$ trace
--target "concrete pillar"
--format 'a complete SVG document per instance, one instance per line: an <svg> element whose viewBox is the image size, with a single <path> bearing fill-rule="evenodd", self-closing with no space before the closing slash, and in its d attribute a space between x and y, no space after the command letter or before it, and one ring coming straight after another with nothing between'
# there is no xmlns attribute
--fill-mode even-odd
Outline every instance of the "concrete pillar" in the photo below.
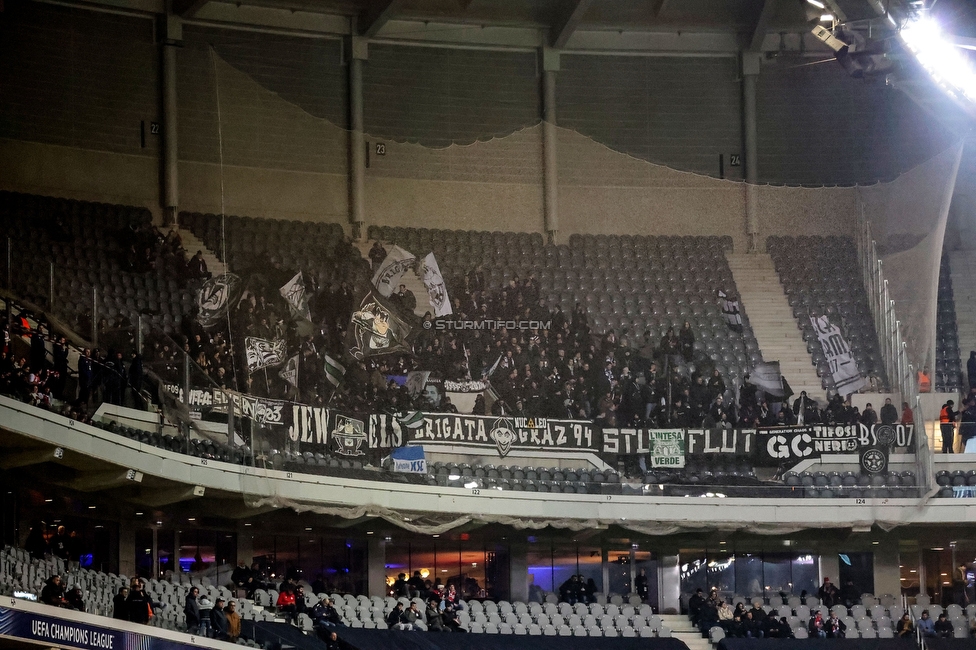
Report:
<svg viewBox="0 0 976 650"><path fill-rule="evenodd" d="M365 221L365 182L366 146L364 135L363 68L364 63L368 57L367 39L353 36L350 42L349 76L350 138L349 142L350 152L349 160L350 166L350 218L354 240L363 240L366 234Z"/></svg>
<svg viewBox="0 0 976 650"><path fill-rule="evenodd" d="M244 561L249 567L253 561L253 536L248 529L240 530L239 528L237 535L237 562Z"/></svg>
<svg viewBox="0 0 976 650"><path fill-rule="evenodd" d="M832 583L840 588L841 584L840 579L839 557L836 548L831 545L831 549L821 550L820 559L818 587L822 582L824 577L829 577Z"/></svg>
<svg viewBox="0 0 976 650"><path fill-rule="evenodd" d="M543 149L544 225L548 242L555 245L558 229L558 207L557 203L558 183L558 175L556 99L556 79L560 66L560 51L546 47L542 49L543 71Z"/></svg>
<svg viewBox="0 0 976 650"><path fill-rule="evenodd" d="M119 573L131 577L136 574L136 557L135 526L133 521L127 518L123 517L119 524L118 561L118 565Z"/></svg>
<svg viewBox="0 0 976 650"><path fill-rule="evenodd" d="M165 18L165 36L162 47L162 135L163 216L166 224L177 225L179 206L178 165L178 125L177 82L176 62L177 50L182 40L182 23L179 17L168 12Z"/></svg>
<svg viewBox="0 0 976 650"><path fill-rule="evenodd" d="M659 604L660 612L663 613L672 608L676 613L680 613L680 570L679 557L676 555L662 556L659 565Z"/></svg>
<svg viewBox="0 0 976 650"><path fill-rule="evenodd" d="M377 596L382 597L386 597L385 542L381 537L373 536L368 539L367 554L367 588L369 597Z"/></svg>
<svg viewBox="0 0 976 650"><path fill-rule="evenodd" d="M758 200L756 184L758 179L757 141L758 137L757 122L756 86L761 64L761 55L753 52L743 52L742 58L743 100L743 129L745 150L744 154L746 214L746 230L749 242L750 253L762 250L758 209Z"/></svg>
<svg viewBox="0 0 976 650"><path fill-rule="evenodd" d="M891 594L899 597L901 591L900 579L901 575L899 562L900 557L897 537L893 535L886 535L879 538L879 544L873 546L874 552L874 594Z"/></svg>
<svg viewBox="0 0 976 650"><path fill-rule="evenodd" d="M523 544L512 544L509 549L510 557L510 589L509 600L513 602L517 601L524 602L528 602L529 592L529 571L527 546Z"/></svg>

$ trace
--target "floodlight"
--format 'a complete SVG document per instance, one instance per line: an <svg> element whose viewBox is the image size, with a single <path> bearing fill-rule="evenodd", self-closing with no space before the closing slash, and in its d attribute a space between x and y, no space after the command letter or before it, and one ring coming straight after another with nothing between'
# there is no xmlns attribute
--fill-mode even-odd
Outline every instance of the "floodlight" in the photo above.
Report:
<svg viewBox="0 0 976 650"><path fill-rule="evenodd" d="M822 10L826 9L826 5L822 2L819 0L807 0L807 3L812 5Z"/></svg>
<svg viewBox="0 0 976 650"><path fill-rule="evenodd" d="M903 25L899 34L906 47L937 84L945 89L949 94L976 104L976 69L971 61L961 49L956 46L932 17L925 13L920 13Z"/></svg>

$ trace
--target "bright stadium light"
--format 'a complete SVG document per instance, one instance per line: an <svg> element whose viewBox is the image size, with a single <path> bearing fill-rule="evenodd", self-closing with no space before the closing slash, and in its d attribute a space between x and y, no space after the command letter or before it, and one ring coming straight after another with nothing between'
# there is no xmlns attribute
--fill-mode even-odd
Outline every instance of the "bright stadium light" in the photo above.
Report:
<svg viewBox="0 0 976 650"><path fill-rule="evenodd" d="M943 31L936 21L927 14L920 12L916 17L905 23L899 33L905 46L912 52L916 59L938 85L942 86L950 94L976 104L976 71L972 62L960 48L956 46Z"/></svg>
<svg viewBox="0 0 976 650"><path fill-rule="evenodd" d="M825 4L819 0L807 0L807 3L816 7L822 10L826 8Z"/></svg>

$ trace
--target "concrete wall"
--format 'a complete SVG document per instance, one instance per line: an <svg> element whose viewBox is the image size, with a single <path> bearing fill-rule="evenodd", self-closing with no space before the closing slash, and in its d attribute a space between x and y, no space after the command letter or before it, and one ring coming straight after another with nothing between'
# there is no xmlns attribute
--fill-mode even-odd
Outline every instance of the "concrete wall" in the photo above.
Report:
<svg viewBox="0 0 976 650"><path fill-rule="evenodd" d="M732 235L739 250L745 244L743 185L717 179L718 154L741 153L740 83L734 58L675 58L563 54L557 80L559 234L563 240L573 233ZM365 121L369 148L366 188L367 224L540 232L543 226L540 65L535 52L467 50L373 43L364 66ZM177 62L181 209L192 211L348 223L348 68L339 40L186 26ZM159 119L159 54L151 20L10 0L0 28L0 56L16 64L0 68L0 188L158 207L159 137L149 133L143 148L139 126ZM944 139L937 127L913 123L918 113L900 94L849 79L837 66L826 64L798 70L767 64L760 78L760 178L774 183L870 181L911 165ZM855 203L849 189L761 188L759 205L762 235L850 233ZM726 167L726 174L734 178L742 168Z"/></svg>
<svg viewBox="0 0 976 650"><path fill-rule="evenodd" d="M729 154L742 152L741 86L735 58L678 58L627 56L567 55L561 56L561 67L557 79L557 115L560 126L579 132L617 151L676 169L719 176L719 154L725 154L726 178L742 178L742 167L729 167Z"/></svg>
<svg viewBox="0 0 976 650"><path fill-rule="evenodd" d="M847 185L889 180L925 161L951 144L953 138L939 123L915 104L902 92L886 86L883 79L855 80L834 62L800 66L801 61L764 66L757 86L759 173L760 181L772 183L816 185Z"/></svg>

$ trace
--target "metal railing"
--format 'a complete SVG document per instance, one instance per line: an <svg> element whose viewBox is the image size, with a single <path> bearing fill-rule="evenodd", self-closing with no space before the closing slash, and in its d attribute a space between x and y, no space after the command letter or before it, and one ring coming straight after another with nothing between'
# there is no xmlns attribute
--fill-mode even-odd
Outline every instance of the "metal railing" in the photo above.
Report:
<svg viewBox="0 0 976 650"><path fill-rule="evenodd" d="M932 450L929 445L921 403L918 371L908 356L908 346L903 337L901 323L896 314L896 304L890 295L883 262L879 256L877 243L873 236L870 222L866 217L864 204L860 203L855 231L857 248L869 305L879 342L882 360L892 390L897 393L901 401L909 403L912 407L914 416L917 474L920 485L930 487L921 499L923 503L938 490L934 478Z"/></svg>

